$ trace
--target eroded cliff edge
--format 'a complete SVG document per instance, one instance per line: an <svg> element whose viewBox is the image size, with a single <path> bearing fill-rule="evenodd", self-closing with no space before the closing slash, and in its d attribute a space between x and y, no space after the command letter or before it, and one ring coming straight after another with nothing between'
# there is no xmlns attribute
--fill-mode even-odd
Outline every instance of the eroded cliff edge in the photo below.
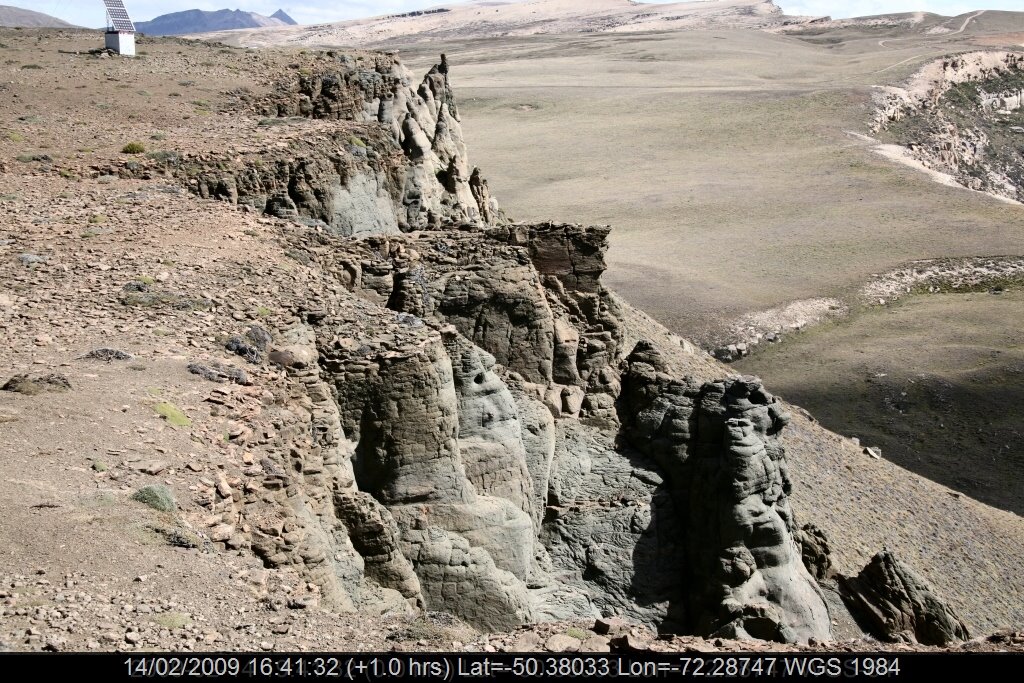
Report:
<svg viewBox="0 0 1024 683"><path fill-rule="evenodd" d="M873 129L885 139L905 148L911 157L930 169L947 175L963 186L1017 202L1024 201L1024 156L1021 152L1024 128L1024 52L989 51L958 54L928 64L901 87L882 87L876 97L877 108Z"/></svg>
<svg viewBox="0 0 1024 683"><path fill-rule="evenodd" d="M206 155L117 170L122 174L166 173L182 179L197 194L291 220L279 246L295 263L294 277L280 283L281 314L229 341L229 348L253 363L281 369L280 385L259 423L230 439L262 452L245 470L251 485L235 488L227 479L197 493L196 502L217 517L217 537L230 548L250 548L270 567L296 567L318 587L323 605L342 611L449 610L481 629L502 630L533 621L620 614L671 631L793 641L829 640L838 601L827 602L818 584L828 543L796 523L789 500L793 485L784 445L790 412L755 379L737 377L627 306L601 284L609 228L552 223L525 226L504 219L478 171L468 163L445 61L417 86L395 57L383 55L359 63L344 56L329 70L287 79L270 97L242 97L242 105L279 117L305 117L318 122L307 137L282 147L241 155Z"/></svg>

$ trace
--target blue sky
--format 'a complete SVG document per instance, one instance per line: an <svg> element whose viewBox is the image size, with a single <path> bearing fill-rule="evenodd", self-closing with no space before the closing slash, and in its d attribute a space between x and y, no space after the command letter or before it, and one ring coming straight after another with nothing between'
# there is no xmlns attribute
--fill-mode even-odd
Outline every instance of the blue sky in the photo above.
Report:
<svg viewBox="0 0 1024 683"><path fill-rule="evenodd" d="M253 11L268 15L282 7L301 23L317 23L406 11L445 4L457 4L440 0L125 0L125 4L133 18L138 21L148 20L161 14L188 9L212 10L226 8ZM776 0L790 14L831 15L836 18L906 11L928 11L952 16L978 9L1024 10L1023 0ZM12 5L53 15L79 25L95 27L104 24L104 12L101 0L0 0L0 4Z"/></svg>

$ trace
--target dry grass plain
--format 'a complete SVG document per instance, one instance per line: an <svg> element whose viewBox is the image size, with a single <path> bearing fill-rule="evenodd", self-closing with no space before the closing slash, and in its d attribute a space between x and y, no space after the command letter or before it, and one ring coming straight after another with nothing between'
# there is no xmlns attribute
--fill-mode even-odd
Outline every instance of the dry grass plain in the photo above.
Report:
<svg viewBox="0 0 1024 683"><path fill-rule="evenodd" d="M827 429L858 438L865 445L881 447L884 458L993 506L1024 514L1024 453L1020 406L1024 400L1024 292L1017 290L998 295L988 293L948 294L911 297L891 307L873 308L843 323L822 325L799 336L794 342L777 345L734 365L738 370L762 376L773 389L797 404L813 408L813 413Z"/></svg>
<svg viewBox="0 0 1024 683"><path fill-rule="evenodd" d="M488 173L492 188L513 216L524 220L558 218L614 225L608 283L673 330L702 342L739 314L816 296L842 296L874 274L911 259L953 255L1021 253L1024 210L982 195L937 185L924 175L873 154L870 143L853 137L846 131L865 132L871 117L871 86L900 82L928 59L1024 29L1024 14L990 13L972 20L963 34L924 37L898 28L850 27L812 34L784 35L738 30L524 37L439 43L401 50L415 71L427 67L441 50L449 53L472 158Z"/></svg>

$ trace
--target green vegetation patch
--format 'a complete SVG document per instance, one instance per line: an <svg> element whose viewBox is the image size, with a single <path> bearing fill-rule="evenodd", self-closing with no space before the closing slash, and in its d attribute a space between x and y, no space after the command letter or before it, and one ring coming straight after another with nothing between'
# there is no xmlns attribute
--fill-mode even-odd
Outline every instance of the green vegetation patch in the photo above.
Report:
<svg viewBox="0 0 1024 683"><path fill-rule="evenodd" d="M166 486L157 484L158 485L148 485L138 490L132 497L133 500L140 502L152 508L162 512L175 512L176 506L172 493Z"/></svg>
<svg viewBox="0 0 1024 683"><path fill-rule="evenodd" d="M171 403L165 401L155 405L153 410L170 424L179 427L188 427L192 425L192 421L178 407Z"/></svg>

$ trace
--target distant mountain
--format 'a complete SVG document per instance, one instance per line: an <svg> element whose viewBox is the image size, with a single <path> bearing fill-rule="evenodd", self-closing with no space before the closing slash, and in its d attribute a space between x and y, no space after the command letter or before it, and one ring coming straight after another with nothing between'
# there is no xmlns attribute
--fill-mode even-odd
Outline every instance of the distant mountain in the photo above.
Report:
<svg viewBox="0 0 1024 683"><path fill-rule="evenodd" d="M252 12L225 9L216 11L190 10L162 15L146 22L136 22L137 31L150 35L177 35L241 29L288 26L297 23L281 10L272 17L268 17Z"/></svg>
<svg viewBox="0 0 1024 683"><path fill-rule="evenodd" d="M39 12L4 5L0 5L0 26L5 27L50 28L71 28L75 25Z"/></svg>
<svg viewBox="0 0 1024 683"><path fill-rule="evenodd" d="M283 9L279 9L278 11L271 16L271 18L277 19L283 22L288 25L298 25L298 22L289 16Z"/></svg>

